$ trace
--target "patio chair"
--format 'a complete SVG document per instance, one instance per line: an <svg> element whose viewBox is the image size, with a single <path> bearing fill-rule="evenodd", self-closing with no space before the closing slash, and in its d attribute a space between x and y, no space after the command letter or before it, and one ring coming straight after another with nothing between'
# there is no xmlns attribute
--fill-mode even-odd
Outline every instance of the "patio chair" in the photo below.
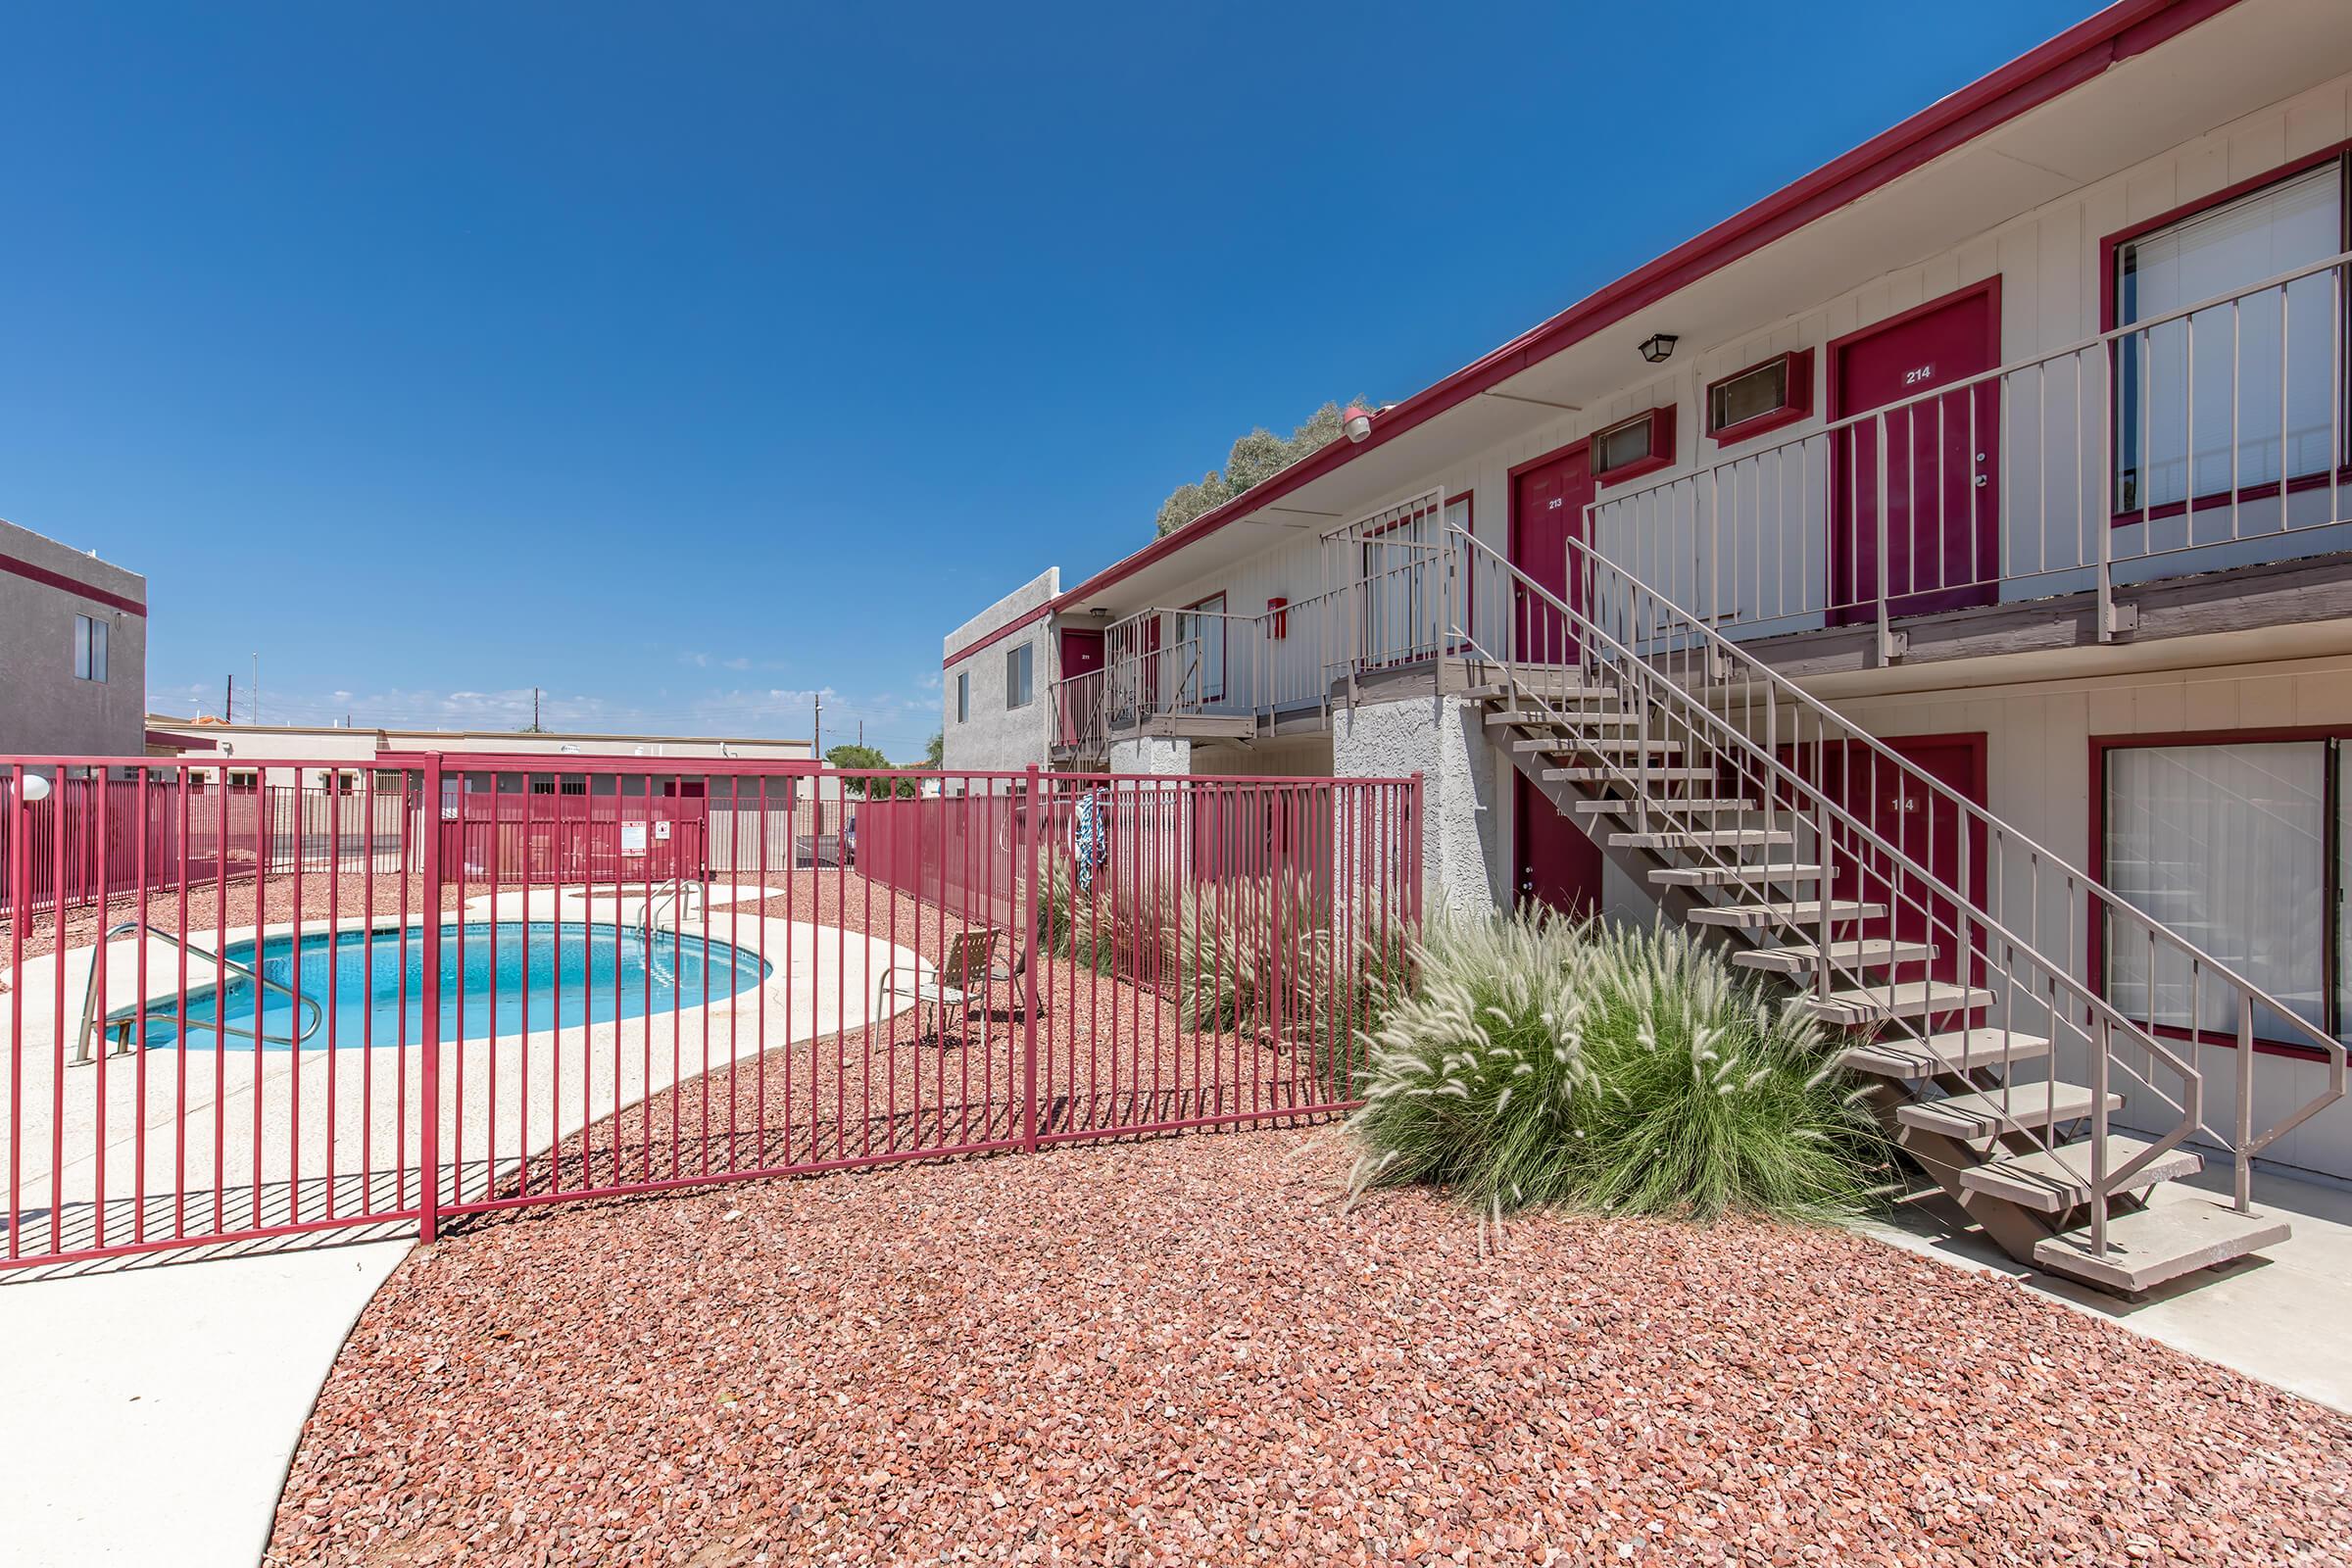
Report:
<svg viewBox="0 0 2352 1568"><path fill-rule="evenodd" d="M1000 1010L992 1010L991 1017L1002 1016L1008 1020L1025 1016L1022 989L1024 977L1036 955L1036 944L1032 942L1017 949L1010 963L992 967L988 977L991 983L1002 983L1008 989L1005 1005ZM1041 984L1037 999L1036 1011L1041 1017L1050 1014L1049 989Z"/></svg>
<svg viewBox="0 0 2352 1568"><path fill-rule="evenodd" d="M994 927L960 931L951 940L945 961L928 976L914 966L894 964L883 969L877 1002L885 1004L895 997L937 1007L939 1016L938 1040L946 1044L946 1013L951 1004L968 1010L975 1002L985 1004L994 950L1000 933Z"/></svg>

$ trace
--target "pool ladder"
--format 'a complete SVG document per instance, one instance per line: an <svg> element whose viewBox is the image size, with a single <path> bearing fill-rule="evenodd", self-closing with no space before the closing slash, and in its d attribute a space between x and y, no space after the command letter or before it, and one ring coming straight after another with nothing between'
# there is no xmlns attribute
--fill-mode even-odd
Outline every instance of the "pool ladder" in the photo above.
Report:
<svg viewBox="0 0 2352 1568"><path fill-rule="evenodd" d="M640 926L649 939L656 925L656 909L664 900L668 901L673 917L681 919L697 917L690 906L702 893L701 883L681 875L671 878L649 897L641 914Z"/></svg>
<svg viewBox="0 0 2352 1568"><path fill-rule="evenodd" d="M281 1041L292 1048L311 1038L324 1017L317 1002L246 965L189 943L175 934L135 920L121 923L103 932L100 947L127 934L141 933L144 939L162 940L184 953L218 965L213 995L220 997L220 972L234 972L251 978L258 987L283 993L308 1016L297 1037ZM92 1043L101 1033L96 1015L100 1001L96 991L99 968L94 956L85 984L85 997L76 1037L74 1064L85 1064L93 1059ZM116 1054L127 1054L133 1049L131 1035L142 1009L135 1004L130 1008L109 1015L104 1021L116 1036ZM256 1031L228 1024L218 1002L212 1027L215 1035L254 1039ZM259 1042L269 1043L282 1038L260 1035Z"/></svg>

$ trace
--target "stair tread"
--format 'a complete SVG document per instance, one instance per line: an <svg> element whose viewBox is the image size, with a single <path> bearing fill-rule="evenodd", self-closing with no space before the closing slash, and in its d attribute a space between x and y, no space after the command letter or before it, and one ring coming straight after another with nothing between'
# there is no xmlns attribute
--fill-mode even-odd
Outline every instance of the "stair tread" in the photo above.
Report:
<svg viewBox="0 0 2352 1568"><path fill-rule="evenodd" d="M1689 911L1684 918L1692 923L1707 925L1759 927L1777 924L1818 922L1825 911L1820 900L1785 900L1703 907ZM1834 900L1827 909L1832 924L1882 916L1886 912L1884 905Z"/></svg>
<svg viewBox="0 0 2352 1568"><path fill-rule="evenodd" d="M1679 814L1707 814L1750 811L1758 808L1754 801L1741 798L1690 797L1651 801L1650 807L1654 814L1669 817ZM1621 814L1632 816L1638 814L1642 803L1629 799L1612 797L1606 799L1572 803L1570 809L1581 814Z"/></svg>
<svg viewBox="0 0 2352 1568"><path fill-rule="evenodd" d="M2042 1081L1906 1104L1897 1107L1897 1118L1904 1126L1962 1140L1985 1139L2023 1128L2042 1128L2091 1115L2095 1099L2088 1088L2060 1080ZM2110 1093L2107 1099L2110 1111L2121 1107L2122 1096Z"/></svg>
<svg viewBox="0 0 2352 1568"><path fill-rule="evenodd" d="M1795 834L1785 830L1757 828L1733 828L1729 829L1690 829L1644 832L1624 831L1612 833L1609 838L1610 847L1644 849L1766 848L1791 846L1795 843Z"/></svg>
<svg viewBox="0 0 2352 1568"><path fill-rule="evenodd" d="M1864 969L1931 960L1939 950L1933 945L1874 938L1830 943L1829 963L1840 969ZM1819 944L1805 943L1733 954L1732 960L1736 965L1788 975L1810 974L1821 958Z"/></svg>
<svg viewBox="0 0 2352 1568"><path fill-rule="evenodd" d="M1662 885L1698 886L1754 884L1819 880L1824 868L1817 863L1776 862L1766 860L1691 867L1663 867L1649 870L1648 880Z"/></svg>
<svg viewBox="0 0 2352 1568"><path fill-rule="evenodd" d="M2106 1222L2107 1255L2093 1255L2088 1223L2044 1239L2034 1246L2034 1262L2042 1268L2113 1291L2135 1294L2181 1275L2255 1252L2286 1241L2292 1232L2286 1220L2260 1213L2240 1214L2228 1203L2200 1195L2152 1203L2144 1209L2111 1215Z"/></svg>
<svg viewBox="0 0 2352 1568"><path fill-rule="evenodd" d="M1832 991L1826 997L1798 999L1797 1005L1826 1020L1852 1024L1884 1018L1917 1016L1989 1006L1996 999L1992 991L1941 981L1913 980L1885 984L1858 985Z"/></svg>
<svg viewBox="0 0 2352 1568"><path fill-rule="evenodd" d="M2089 1201L2092 1141L2085 1138L2053 1150L2042 1150L1995 1160L1960 1173L1959 1181L1974 1191L2042 1212L2058 1213ZM2178 1147L2157 1157L2132 1178L2136 1189L2197 1173L2203 1161L2193 1151ZM2152 1148L2155 1141L2112 1133L2106 1140L2106 1165L2111 1172Z"/></svg>
<svg viewBox="0 0 2352 1568"><path fill-rule="evenodd" d="M1510 725L1563 727L1573 724L1600 727L1629 727L1641 723L1641 714L1630 710L1588 710L1571 714L1556 714L1543 710L1491 710L1485 717L1489 725Z"/></svg>
<svg viewBox="0 0 2352 1568"><path fill-rule="evenodd" d="M1681 782L1710 780L1717 776L1714 769L1675 765L1665 766L1652 765L1645 767L1564 767L1544 769L1543 776L1545 781L1607 782L1639 778L1661 782ZM1521 749L1546 751L1557 754L1571 753L1576 749L1568 747L1545 747L1539 743L1518 743Z"/></svg>
<svg viewBox="0 0 2352 1568"><path fill-rule="evenodd" d="M2051 1045L2047 1038L1995 1028L1936 1031L1924 1037L1885 1037L1840 1053L1838 1060L1850 1070L1906 1081L1919 1080L2046 1056Z"/></svg>

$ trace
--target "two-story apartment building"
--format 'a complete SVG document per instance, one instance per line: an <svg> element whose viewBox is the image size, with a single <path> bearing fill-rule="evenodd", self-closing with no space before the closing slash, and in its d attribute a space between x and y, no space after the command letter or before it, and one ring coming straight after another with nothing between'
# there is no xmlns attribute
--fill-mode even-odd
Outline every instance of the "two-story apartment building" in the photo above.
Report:
<svg viewBox="0 0 2352 1568"><path fill-rule="evenodd" d="M141 750L145 695L146 584L143 576L25 529L0 520L0 753L136 756Z"/></svg>
<svg viewBox="0 0 2352 1568"><path fill-rule="evenodd" d="M1972 1052L1986 1020L2047 1048L2045 1133L2108 1094L2158 1140L2100 1152L2090 1181L2110 1194L2196 1144L2352 1179L2352 1105L2335 1102L2352 1015L2352 941L2342 893L2352 861L2352 7L2339 0L2125 0L1527 331L1187 527L1061 589L1006 605L949 640L950 675L1019 636L1100 662L1054 678L1041 751L996 760L1139 772L1425 775L1424 874L1433 908L1544 902L1719 926L1765 950L1749 960L1815 988L1825 1017L1876 1025L1900 1016ZM1974 1057L1920 1074L1943 1099L1981 1082ZM1985 1139L1946 1127L1953 1160L1981 1156Z"/></svg>

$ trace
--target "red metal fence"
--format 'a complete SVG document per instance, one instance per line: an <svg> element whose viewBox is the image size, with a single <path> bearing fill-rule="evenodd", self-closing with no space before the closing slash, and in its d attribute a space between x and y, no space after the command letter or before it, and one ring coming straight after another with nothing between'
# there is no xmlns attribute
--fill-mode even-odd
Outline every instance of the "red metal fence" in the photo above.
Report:
<svg viewBox="0 0 2352 1568"><path fill-rule="evenodd" d="M1418 781L1141 778L1017 773L847 775L802 763L697 761L688 776L630 758L539 758L387 756L341 788L332 762L241 763L255 788L222 793L218 765L177 759L0 759L0 1019L7 1050L6 1259L16 1266L365 1224L435 1227L452 1216L582 1196L1336 1112L1350 1102L1358 1030L1418 918Z"/></svg>

